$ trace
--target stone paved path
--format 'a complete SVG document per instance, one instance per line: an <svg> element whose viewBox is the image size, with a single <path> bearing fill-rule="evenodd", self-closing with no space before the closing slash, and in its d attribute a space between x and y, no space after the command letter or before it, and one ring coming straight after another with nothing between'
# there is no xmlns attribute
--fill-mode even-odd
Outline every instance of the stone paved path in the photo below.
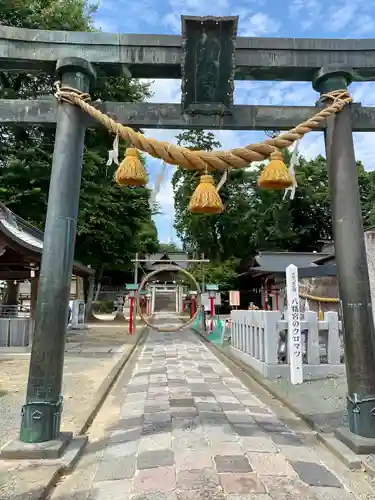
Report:
<svg viewBox="0 0 375 500"><path fill-rule="evenodd" d="M308 447L269 410L262 402L249 392L194 334L186 331L169 334L151 332L128 382L121 392L121 405L120 418L111 429L106 446L92 475L91 491L83 497L92 500L204 500L284 500L301 497L305 500L346 500L358 498L348 492L338 478L320 460L315 449ZM59 488L53 498L59 498Z"/></svg>

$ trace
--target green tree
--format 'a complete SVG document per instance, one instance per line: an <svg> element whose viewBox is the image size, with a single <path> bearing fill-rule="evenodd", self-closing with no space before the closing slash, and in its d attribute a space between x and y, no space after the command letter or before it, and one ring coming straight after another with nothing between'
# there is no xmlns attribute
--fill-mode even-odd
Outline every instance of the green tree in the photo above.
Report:
<svg viewBox="0 0 375 500"><path fill-rule="evenodd" d="M177 169L172 178L175 204L175 228L185 248L198 256L202 253L208 258L214 261L230 259L234 256L239 257L245 257L245 253L249 251L247 227L244 223L243 215L248 211L249 193L252 189L253 180L249 172L243 169L230 172L228 179L219 192L225 206L225 211L218 215L201 215L191 214L188 209L189 200L199 180L199 173ZM194 131L185 132L177 136L177 143L195 150L199 149L208 151L221 147L212 132ZM213 172L216 185L222 176L221 172ZM236 254L232 253L236 247Z"/></svg>
<svg viewBox="0 0 375 500"><path fill-rule="evenodd" d="M114 166L106 167L107 151L112 148L112 138L102 127L87 131L86 136L75 257L95 268L99 280L103 269L125 269L131 266L130 258L136 251L147 252L155 251L158 247L157 234L148 202L149 193L146 188L135 189L119 187L113 183ZM43 229L45 220L55 130L33 126L0 127L0 158L1 176L0 199L19 215ZM79 31L93 31L92 15L97 7L84 0L67 0L63 2L56 0L4 0L0 5L0 24L28 28ZM41 73L35 74L0 72L0 98L13 98L34 99L41 95L52 94L54 76ZM93 99L120 101L138 101L150 96L149 84L122 76L114 78L99 72L97 82L92 94Z"/></svg>
<svg viewBox="0 0 375 500"><path fill-rule="evenodd" d="M161 252L173 253L174 252L181 252L182 250L179 246L174 243L160 243L159 246L158 251Z"/></svg>
<svg viewBox="0 0 375 500"><path fill-rule="evenodd" d="M298 186L293 200L288 196L284 197L284 191L264 190L257 187L257 180L261 166L245 169L231 171L226 182L220 192L225 208L222 214L215 216L202 216L192 215L187 208L190 197L198 181L198 174L179 170L175 173L172 181L174 189L176 214L175 226L185 248L204 253L212 262L206 266L195 266L194 273L205 273L210 280L218 279L225 283L234 283L236 272L243 270L256 252L261 250L296 251L320 251L323 241L332 239L331 210L326 161L321 155L309 161L300 154L296 172ZM375 225L375 174L364 170L363 166L359 161L357 165L364 220L366 226ZM180 144L190 148L211 150L220 146L215 139L213 134L200 131L182 133L177 139ZM285 149L284 154L286 166L290 165L291 153ZM215 179L217 183L221 176L214 172Z"/></svg>

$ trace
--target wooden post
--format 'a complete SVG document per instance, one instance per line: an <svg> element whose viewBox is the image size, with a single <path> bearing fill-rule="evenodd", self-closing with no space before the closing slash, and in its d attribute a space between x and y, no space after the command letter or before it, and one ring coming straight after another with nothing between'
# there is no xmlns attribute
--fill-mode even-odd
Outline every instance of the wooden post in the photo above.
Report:
<svg viewBox="0 0 375 500"><path fill-rule="evenodd" d="M39 282L39 276L35 276L34 278L31 278L30 299L30 315L33 320L35 319L38 292Z"/></svg>

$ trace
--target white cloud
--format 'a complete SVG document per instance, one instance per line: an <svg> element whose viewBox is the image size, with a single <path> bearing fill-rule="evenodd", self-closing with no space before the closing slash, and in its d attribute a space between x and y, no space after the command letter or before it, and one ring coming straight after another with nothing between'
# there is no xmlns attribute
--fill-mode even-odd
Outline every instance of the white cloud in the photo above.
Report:
<svg viewBox="0 0 375 500"><path fill-rule="evenodd" d="M317 0L293 0L289 6L289 14L290 18L301 23L301 27L306 30L312 27L320 18L321 14L323 10L323 5Z"/></svg>
<svg viewBox="0 0 375 500"><path fill-rule="evenodd" d="M276 34L280 29L281 23L273 18L267 14L263 12L258 12L245 19L241 24L245 27L241 27L238 34L242 36L253 37L268 35Z"/></svg>
<svg viewBox="0 0 375 500"><path fill-rule="evenodd" d="M356 2L348 1L344 3L339 7L337 6L332 7L328 12L327 20L326 25L328 30L332 32L336 32L341 30L345 28L352 22L355 15L358 15L358 12Z"/></svg>

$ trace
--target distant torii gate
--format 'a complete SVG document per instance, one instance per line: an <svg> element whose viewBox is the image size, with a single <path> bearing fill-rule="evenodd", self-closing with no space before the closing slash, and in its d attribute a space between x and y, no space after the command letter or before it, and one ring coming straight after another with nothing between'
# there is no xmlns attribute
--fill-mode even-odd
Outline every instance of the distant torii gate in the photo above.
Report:
<svg viewBox="0 0 375 500"><path fill-rule="evenodd" d="M183 18L183 36L109 34L105 33L70 33L0 27L0 69L6 71L44 71L56 74L62 84L86 93L95 83L95 65L113 74L126 66L133 78L182 78L183 97L181 105L171 104L98 103L97 107L108 113L114 113L120 122L136 127L155 128L245 129L249 130L288 129L314 115L315 107L233 106L233 79L264 80L310 81L319 94L347 88L351 82L375 80L375 40L355 40L236 38L237 18ZM26 402L22 410L21 441L31 443L59 439L62 403L61 390L69 284L73 261L85 128L97 125L77 107L65 102L58 103L52 98L31 101L9 100L0 101L0 123L5 124L19 123L56 126L56 137L51 179L36 318ZM345 341L348 387L349 430L340 436L356 450L358 436L372 439L366 441L367 453L375 451L375 335L352 134L352 130L375 131L375 110L355 104L330 117L324 128L341 300L345 327ZM207 34L218 71L199 62L197 47Z"/></svg>

